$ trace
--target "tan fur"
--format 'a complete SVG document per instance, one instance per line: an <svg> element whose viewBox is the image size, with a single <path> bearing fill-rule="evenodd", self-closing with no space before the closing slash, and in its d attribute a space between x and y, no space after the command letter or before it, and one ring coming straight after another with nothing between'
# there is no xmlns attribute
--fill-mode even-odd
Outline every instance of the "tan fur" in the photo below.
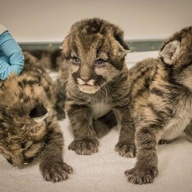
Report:
<svg viewBox="0 0 192 192"><path fill-rule="evenodd" d="M136 130L136 134L135 138L137 150L137 161L134 168L125 172L129 181L136 184L142 184L151 183L158 174L157 161L158 161L156 149L158 143L162 140L170 141L180 136L183 131L192 139L192 128L191 124L192 116L192 27L188 27L175 34L167 40L160 51L160 57L157 59L146 60L139 63L130 71L131 87L132 109L132 113Z"/></svg>
<svg viewBox="0 0 192 192"><path fill-rule="evenodd" d="M118 123L122 129L122 134L124 134L124 130L126 130L127 136L116 145L116 150L119 151L120 155L133 157L135 153L134 139L134 130L132 126L128 127L130 119L126 117L129 116L129 86L128 71L125 62L125 58L128 48L127 44L123 41L123 31L118 27L106 21L97 18L87 19L77 22L72 26L68 36L64 39L63 46L64 63L61 71L61 75L58 79L58 90L57 99L58 97L56 108L60 117L64 116L64 109L66 109L74 134L75 139L68 148L73 150L78 154L83 154L88 155L98 151L98 146L99 144L97 136L102 129L107 127L109 129ZM65 97L66 99L65 107L64 107Z"/></svg>
<svg viewBox="0 0 192 192"><path fill-rule="evenodd" d="M61 49L57 48L55 49L50 47L47 48L43 50L33 49L29 49L23 50L29 53L37 58L41 66L42 65L46 70L51 71L59 71L61 64L62 66L63 58L61 53Z"/></svg>
<svg viewBox="0 0 192 192"><path fill-rule="evenodd" d="M54 109L53 108L55 100L53 85L52 81L44 69L35 58L27 53L24 53L25 59L25 67L20 76L12 75L5 80L1 82L0 93L0 151L8 161L15 166L22 168L35 159L40 158L40 169L45 180L56 182L66 179L72 168L63 162L63 136L57 121Z"/></svg>

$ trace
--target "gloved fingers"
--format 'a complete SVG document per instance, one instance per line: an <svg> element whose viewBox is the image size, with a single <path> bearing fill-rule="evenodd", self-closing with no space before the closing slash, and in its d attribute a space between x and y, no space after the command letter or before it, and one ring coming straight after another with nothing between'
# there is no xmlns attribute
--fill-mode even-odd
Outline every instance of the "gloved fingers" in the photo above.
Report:
<svg viewBox="0 0 192 192"><path fill-rule="evenodd" d="M6 56L10 58L10 64L17 65L22 65L23 67L24 63L24 57L21 49L17 42L15 41L8 31L4 32L1 36L0 34L0 44L1 50Z"/></svg>
<svg viewBox="0 0 192 192"><path fill-rule="evenodd" d="M1 43L1 50L5 55L9 57L18 52L22 52L21 48L20 47L15 40L11 38L7 38L7 39L2 42L4 43Z"/></svg>
<svg viewBox="0 0 192 192"><path fill-rule="evenodd" d="M9 61L10 64L12 65L16 65L20 66L21 69L21 66L23 70L24 64L24 57L22 52L18 52L14 53L14 54L10 56Z"/></svg>
<svg viewBox="0 0 192 192"><path fill-rule="evenodd" d="M23 66L21 65L10 65L9 63L9 59L5 56L0 56L0 79L3 80L7 78L10 74L15 73L13 74L19 75L23 69Z"/></svg>
<svg viewBox="0 0 192 192"><path fill-rule="evenodd" d="M10 65L10 73L14 73L15 74L20 75L21 71L22 73L23 67L24 66L18 65Z"/></svg>
<svg viewBox="0 0 192 192"><path fill-rule="evenodd" d="M7 57L3 56L0 56L0 79L3 80L7 78L7 77L10 73L10 66L7 61L8 61Z"/></svg>
<svg viewBox="0 0 192 192"><path fill-rule="evenodd" d="M7 63L8 65L9 63L9 58L0 52L0 61L3 61Z"/></svg>
<svg viewBox="0 0 192 192"><path fill-rule="evenodd" d="M7 31L4 32L4 33L0 35L0 39L1 51L3 51L5 55L10 56L10 53L11 54L16 51L17 51L18 47L20 49L19 45L17 43L13 38L9 32ZM12 48L11 53L10 52L10 48L11 50Z"/></svg>

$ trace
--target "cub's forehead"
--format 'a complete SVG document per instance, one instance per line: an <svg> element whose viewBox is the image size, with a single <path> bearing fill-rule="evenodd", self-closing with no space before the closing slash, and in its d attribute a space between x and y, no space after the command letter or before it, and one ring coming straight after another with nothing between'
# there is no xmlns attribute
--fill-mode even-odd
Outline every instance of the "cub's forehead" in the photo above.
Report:
<svg viewBox="0 0 192 192"><path fill-rule="evenodd" d="M184 28L183 29L173 34L167 41L168 42L176 40L180 42L185 39L187 39L187 41L191 41L192 43L192 26Z"/></svg>
<svg viewBox="0 0 192 192"><path fill-rule="evenodd" d="M23 100L21 99L25 99L25 101L29 101L30 99L31 103L32 101L37 99L38 98L44 98L45 96L45 94L43 89L41 86L35 85L24 84L21 78L16 78L12 77L14 78L8 78L6 82L0 86L0 98L2 98L0 102L5 102L10 103L17 102L19 103ZM27 97L28 99L26 99Z"/></svg>
<svg viewBox="0 0 192 192"><path fill-rule="evenodd" d="M91 19L87 19L79 21L72 25L72 26L69 33L64 40L62 45L64 56L67 59L71 57L74 52L74 56L76 56L81 57L81 56L85 57L87 54L91 55L96 55L96 57L100 57L98 56L103 52L104 52L109 55L114 56L121 55L121 54L124 50L128 50L128 46L126 44L123 39L123 35L124 33L118 26L111 23L107 21L97 18L93 18Z"/></svg>
<svg viewBox="0 0 192 192"><path fill-rule="evenodd" d="M43 104L45 106L49 105L47 99L44 94L43 95L41 91L39 95L36 91L38 90L34 90L34 92L31 90L27 88L25 89L20 89L19 87L15 87L17 88L13 90L11 89L6 89L5 92L0 91L0 98L2 98L0 101L0 114L4 115L3 116L3 117L8 115L14 117L26 117L29 113L35 106L39 104Z"/></svg>
<svg viewBox="0 0 192 192"><path fill-rule="evenodd" d="M63 50L66 54L73 51L77 53L82 52L90 52L95 51L95 53L104 51L108 52L112 49L112 45L115 40L113 34L113 26L107 22L102 20L96 19L89 19L91 20L86 20L75 23L72 27L64 45L64 49Z"/></svg>
<svg viewBox="0 0 192 192"><path fill-rule="evenodd" d="M92 18L94 19L90 19L79 21L72 25L71 30L72 33L80 33L86 35L92 35L99 34L106 35L108 31L109 32L110 32L112 28L112 25L108 22L107 21L96 18Z"/></svg>
<svg viewBox="0 0 192 192"><path fill-rule="evenodd" d="M114 40L114 31L118 27L108 22L107 21L96 18L94 18L92 19L83 20L78 22L77 22L73 25L72 26L69 35L70 40L71 44L76 43L77 45L79 44L87 46L91 44L103 44L109 41Z"/></svg>

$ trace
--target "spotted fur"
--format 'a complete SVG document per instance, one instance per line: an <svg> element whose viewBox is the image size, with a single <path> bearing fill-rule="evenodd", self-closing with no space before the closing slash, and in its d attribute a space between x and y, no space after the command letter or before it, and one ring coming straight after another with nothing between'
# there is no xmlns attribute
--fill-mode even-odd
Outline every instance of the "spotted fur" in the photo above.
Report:
<svg viewBox="0 0 192 192"><path fill-rule="evenodd" d="M63 48L64 62L58 82L57 110L62 118L64 104L61 103L66 99L65 108L71 124L75 138L73 142L70 144L69 149L73 150L78 154L88 155L97 152L99 143L97 134L104 128L108 128L109 129L118 123L125 132L121 132L126 136L123 140L120 140L116 146L116 150L122 155L133 157L135 153L134 139L134 128L130 125L129 110L129 85L128 70L125 63L125 57L129 48L123 39L123 31L118 27L106 21L96 18L91 19L86 19L75 23L72 27L68 35L65 39L62 46Z"/></svg>
<svg viewBox="0 0 192 192"><path fill-rule="evenodd" d="M130 72L131 85L132 111L136 133L135 137L137 150L137 161L134 168L125 172L129 181L136 184L141 184L152 183L154 179L158 174L158 169L157 165L158 161L157 154L157 146L160 141L169 141L175 139L180 136L183 131L186 133L189 138L192 138L192 122L191 124L192 116L192 27L187 27L176 33L167 40L160 51L160 57L157 59L148 59L137 64Z"/></svg>
<svg viewBox="0 0 192 192"><path fill-rule="evenodd" d="M47 70L52 72L52 71L56 72L60 70L59 69L61 65L63 60L61 52L61 49L57 48L52 50L46 49L42 50L26 49L25 51L36 57L39 61L40 65L43 65Z"/></svg>
<svg viewBox="0 0 192 192"><path fill-rule="evenodd" d="M44 69L33 56L25 53L25 64L23 72L20 76L12 75L2 82L1 81L0 94L0 151L4 157L8 160L8 162L20 168L24 167L29 163L39 158L40 162L40 169L45 180L56 182L67 179L68 175L72 170L72 168L63 162L63 136L59 126L57 120L53 107L55 101L52 81Z"/></svg>

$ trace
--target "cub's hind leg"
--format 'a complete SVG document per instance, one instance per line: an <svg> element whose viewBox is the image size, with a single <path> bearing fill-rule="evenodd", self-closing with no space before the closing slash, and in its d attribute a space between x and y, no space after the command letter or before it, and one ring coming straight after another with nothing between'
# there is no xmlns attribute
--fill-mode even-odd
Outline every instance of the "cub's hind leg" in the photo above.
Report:
<svg viewBox="0 0 192 192"><path fill-rule="evenodd" d="M66 83L61 83L60 80L57 80L55 84L56 90L56 94L55 109L57 117L58 120L62 120L65 119L66 115L65 114L65 109L66 93Z"/></svg>
<svg viewBox="0 0 192 192"><path fill-rule="evenodd" d="M115 114L114 115L113 111L110 111L110 112L103 116L98 119L94 120L93 121L93 126L98 138L100 138L106 135L113 127L117 125L117 122Z"/></svg>

